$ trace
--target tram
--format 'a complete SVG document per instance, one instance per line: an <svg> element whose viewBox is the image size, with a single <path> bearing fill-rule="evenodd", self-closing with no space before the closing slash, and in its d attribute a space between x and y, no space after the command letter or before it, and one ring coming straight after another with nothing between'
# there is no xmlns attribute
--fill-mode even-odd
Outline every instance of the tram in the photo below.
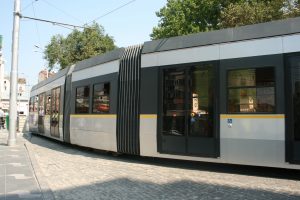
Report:
<svg viewBox="0 0 300 200"><path fill-rule="evenodd" d="M29 126L31 132L76 145L113 152L152 157L211 162L296 169L300 169L300 17L283 20L184 36L163 39L146 42L141 45L122 48L79 62L74 65L60 71L52 77L35 85L31 90Z"/></svg>

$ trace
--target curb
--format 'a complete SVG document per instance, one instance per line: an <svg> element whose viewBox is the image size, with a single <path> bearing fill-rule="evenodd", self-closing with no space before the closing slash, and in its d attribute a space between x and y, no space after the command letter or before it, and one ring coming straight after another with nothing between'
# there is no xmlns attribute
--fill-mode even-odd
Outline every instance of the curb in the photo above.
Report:
<svg viewBox="0 0 300 200"><path fill-rule="evenodd" d="M44 200L55 200L55 199L54 195L47 182L45 177L40 168L36 160L34 155L32 155L33 150L30 145L27 145L27 141L24 141L24 145L27 151L28 156L29 156L34 173L36 179L40 187L42 194ZM31 134L29 133L25 133L24 136L29 142L31 138Z"/></svg>

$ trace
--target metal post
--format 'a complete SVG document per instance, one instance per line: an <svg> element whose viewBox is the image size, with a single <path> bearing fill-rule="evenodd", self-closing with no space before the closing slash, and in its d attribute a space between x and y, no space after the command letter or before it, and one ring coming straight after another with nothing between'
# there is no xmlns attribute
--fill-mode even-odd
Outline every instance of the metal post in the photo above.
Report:
<svg viewBox="0 0 300 200"><path fill-rule="evenodd" d="M15 0L14 3L14 22L13 26L12 47L12 54L10 80L10 97L9 116L10 120L9 125L9 132L8 143L7 141L8 146L12 146L16 144L16 131L17 109L17 87L18 61L19 35L20 15L20 0Z"/></svg>

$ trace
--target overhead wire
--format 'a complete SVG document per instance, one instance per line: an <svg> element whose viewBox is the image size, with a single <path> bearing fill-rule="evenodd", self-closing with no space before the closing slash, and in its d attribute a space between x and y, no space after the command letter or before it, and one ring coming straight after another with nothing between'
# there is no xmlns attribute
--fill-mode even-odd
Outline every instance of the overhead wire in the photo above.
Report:
<svg viewBox="0 0 300 200"><path fill-rule="evenodd" d="M77 29L75 28L71 28L67 26L59 24L56 24L56 25L61 27L64 28L71 30Z"/></svg>
<svg viewBox="0 0 300 200"><path fill-rule="evenodd" d="M39 0L32 0L32 1L21 9L21 11L23 11L30 7L32 4L37 2Z"/></svg>
<svg viewBox="0 0 300 200"><path fill-rule="evenodd" d="M44 19L31 17L27 16L24 16L19 13L20 18L28 19L33 20L44 22L53 24L54 25L61 25L69 27L78 28L85 28L87 27L81 26L70 24L60 22L48 20Z"/></svg>
<svg viewBox="0 0 300 200"><path fill-rule="evenodd" d="M120 9L136 1L138 0L132 0L128 2L117 7L112 10L107 12L91 21L87 23L82 26L65 23L54 21L38 18L36 18L35 11L33 7L34 17L24 16L20 13L18 13L21 18L30 20L34 20L43 22L50 23L54 25L61 26L61 27L70 29L72 29L68 27L73 27L73 29L78 28L85 28L89 27L87 25L93 22L95 22L104 17L110 14L115 12ZM46 0L41 0L43 1L49 5L53 7L67 15L78 21L82 21L80 20L66 12L61 9L50 3ZM39 0L33 0L33 1L22 9L22 11L23 11L29 7L30 5L34 6L32 5ZM38 35L39 35L37 24L36 26L36 30ZM39 37L41 36L37 36Z"/></svg>
<svg viewBox="0 0 300 200"><path fill-rule="evenodd" d="M39 46L41 46L41 40L38 27L37 21L35 21L36 34L37 34ZM33 2L32 3L32 8L35 19L36 18L36 14Z"/></svg>
<svg viewBox="0 0 300 200"><path fill-rule="evenodd" d="M122 8L136 1L137 0L132 0L128 2L124 4L123 4L120 6L102 15L98 17L93 20L92 20L86 24L89 24L93 22L95 22L104 17Z"/></svg>
<svg viewBox="0 0 300 200"><path fill-rule="evenodd" d="M85 23L83 21L76 17L72 15L58 7L46 0L42 0L42 2L43 2L54 8L62 13L63 13L67 16L68 16L81 23Z"/></svg>

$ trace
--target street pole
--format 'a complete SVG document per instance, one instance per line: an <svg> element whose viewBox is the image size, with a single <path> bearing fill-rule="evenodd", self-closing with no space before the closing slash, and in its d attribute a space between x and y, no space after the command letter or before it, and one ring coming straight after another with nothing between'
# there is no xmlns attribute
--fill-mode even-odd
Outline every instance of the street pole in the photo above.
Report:
<svg viewBox="0 0 300 200"><path fill-rule="evenodd" d="M8 146L12 146L16 145L16 132L17 110L17 86L18 82L17 78L18 70L18 60L19 36L20 14L20 0L15 0L14 3L14 22L13 26L12 47L12 54L10 80L10 94L9 115L9 135L8 140L7 142Z"/></svg>

